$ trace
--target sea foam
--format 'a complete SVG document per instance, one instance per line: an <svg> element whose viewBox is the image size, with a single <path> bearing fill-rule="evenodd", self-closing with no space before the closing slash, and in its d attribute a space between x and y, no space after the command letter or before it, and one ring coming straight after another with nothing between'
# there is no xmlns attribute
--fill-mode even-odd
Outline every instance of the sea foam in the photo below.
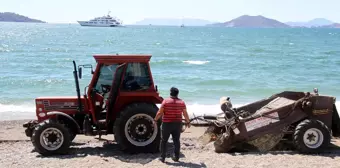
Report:
<svg viewBox="0 0 340 168"><path fill-rule="evenodd" d="M0 114L8 116L6 118L10 120L22 119L24 115L25 116L35 116L35 107L32 103L32 105L27 104L19 105L8 105L0 104ZM190 117L206 115L215 115L221 113L220 105L218 104L208 105L195 103L193 104L188 104L187 106L187 110ZM232 106L236 108L248 104L246 103L242 104L235 104ZM336 101L336 106L339 112L340 105L340 101ZM160 107L159 103L157 106Z"/></svg>
<svg viewBox="0 0 340 168"><path fill-rule="evenodd" d="M209 63L211 61L201 61L195 60L197 61L193 60L189 60L187 61L183 61L184 63L197 65L201 65Z"/></svg>

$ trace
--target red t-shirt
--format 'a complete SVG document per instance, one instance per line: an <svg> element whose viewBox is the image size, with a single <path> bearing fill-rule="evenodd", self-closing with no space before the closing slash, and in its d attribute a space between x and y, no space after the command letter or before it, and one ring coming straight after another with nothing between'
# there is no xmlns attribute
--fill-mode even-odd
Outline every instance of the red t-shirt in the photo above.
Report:
<svg viewBox="0 0 340 168"><path fill-rule="evenodd" d="M185 102L178 98L166 98L168 99L164 99L162 103L161 108L164 108L164 112L162 120L164 122L182 122L182 114L184 109L186 109L186 107Z"/></svg>

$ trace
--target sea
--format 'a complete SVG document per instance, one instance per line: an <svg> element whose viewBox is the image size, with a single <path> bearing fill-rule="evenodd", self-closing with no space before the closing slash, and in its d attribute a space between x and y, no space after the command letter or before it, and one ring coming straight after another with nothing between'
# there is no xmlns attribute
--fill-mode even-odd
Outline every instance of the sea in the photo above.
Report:
<svg viewBox="0 0 340 168"><path fill-rule="evenodd" d="M151 68L155 82L162 97L168 97L170 88L174 86L180 89L179 97L185 101L190 114L200 115L220 113L219 98L223 96L229 96L235 108L270 96L283 91L294 91L313 92L313 88L318 88L321 95L340 96L340 29L294 28L265 28L261 29L251 28L192 27L168 26L129 26L114 28L92 27L83 27L77 24L0 23L0 120L10 120L35 118L35 109L34 98L41 96L76 96L75 82L73 76L73 59L79 64L90 64L95 65L94 54L151 54ZM81 91L87 86L92 76L89 70L83 70L83 77L80 81ZM337 100L336 104L340 105Z"/></svg>

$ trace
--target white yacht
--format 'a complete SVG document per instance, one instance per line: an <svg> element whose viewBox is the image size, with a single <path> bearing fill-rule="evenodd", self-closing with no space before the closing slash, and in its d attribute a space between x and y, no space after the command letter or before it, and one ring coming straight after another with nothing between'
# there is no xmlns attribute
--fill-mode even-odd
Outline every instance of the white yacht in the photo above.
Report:
<svg viewBox="0 0 340 168"><path fill-rule="evenodd" d="M107 16L97 17L88 21L77 21L81 26L85 26L100 27L118 27L122 26L122 21L114 17L111 17L109 14L111 13L109 12Z"/></svg>

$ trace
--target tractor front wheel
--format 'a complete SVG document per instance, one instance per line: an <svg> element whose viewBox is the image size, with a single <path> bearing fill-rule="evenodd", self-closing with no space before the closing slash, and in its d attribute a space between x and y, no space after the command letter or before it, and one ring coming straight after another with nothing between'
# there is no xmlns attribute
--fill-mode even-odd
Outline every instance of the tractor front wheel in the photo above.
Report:
<svg viewBox="0 0 340 168"><path fill-rule="evenodd" d="M49 119L42 122L36 126L33 132L32 137L31 139L36 151L42 155L45 156L56 154L63 154L67 152L71 143L71 136L68 128L67 128L63 125L53 120Z"/></svg>
<svg viewBox="0 0 340 168"><path fill-rule="evenodd" d="M77 133L71 130L69 131L70 133L70 141L72 142L75 138L77 134Z"/></svg>
<svg viewBox="0 0 340 168"><path fill-rule="evenodd" d="M114 127L115 132L114 136L116 141L124 151L130 152L150 152L154 153L159 151L160 139L160 122L154 124L153 120L158 110L157 106L151 104L141 103L137 103L128 106L120 113L120 117L116 119Z"/></svg>
<svg viewBox="0 0 340 168"><path fill-rule="evenodd" d="M325 124L320 121L316 120L306 119L298 124L295 130L294 137L293 135L294 144L298 151L302 152L303 153L314 153L322 151L325 148L330 144L330 138L331 140L330 132L328 128Z"/></svg>

